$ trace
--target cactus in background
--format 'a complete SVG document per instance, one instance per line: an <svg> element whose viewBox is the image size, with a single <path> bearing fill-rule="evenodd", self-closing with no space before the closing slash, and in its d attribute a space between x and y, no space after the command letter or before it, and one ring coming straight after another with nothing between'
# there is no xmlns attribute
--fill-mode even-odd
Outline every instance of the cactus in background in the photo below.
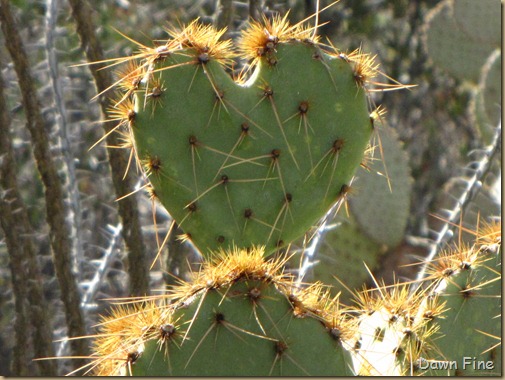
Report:
<svg viewBox="0 0 505 380"><path fill-rule="evenodd" d="M349 211L355 218L362 232L378 244L383 244L389 247L395 247L403 240L409 214L413 179L412 179L408 163L408 157L395 130L391 128L383 128L380 135L383 161L376 159L367 163L367 170L362 169L357 173L356 190L356 196L351 197L349 201Z"/></svg>
<svg viewBox="0 0 505 380"><path fill-rule="evenodd" d="M344 55L311 39L311 31L298 25L290 26L285 17L271 20L264 18L263 23L253 22L243 33L239 45L241 56L252 61L245 73L234 82L225 71L233 56L229 41L218 41L223 32L194 22L180 31L168 30L173 37L155 49L146 49L127 63L128 67L119 82L127 90L119 103L120 121L128 124L129 144L149 178L153 195L163 204L185 232L185 237L193 242L204 255L218 248L247 247L264 243L267 254L285 246L309 230L337 201L342 199L356 169L361 162L373 130L369 115L365 85L378 71L372 58L360 52Z"/></svg>
<svg viewBox="0 0 505 380"><path fill-rule="evenodd" d="M321 233L322 239L317 248L309 273L311 277L332 286L335 292L341 290L349 294L342 284L351 289L357 289L370 278L369 270L373 272L380 267L381 259L387 251L395 248L403 241L410 209L412 181L408 164L408 158L396 133L393 129L383 126L379 134L382 153L382 161L377 158L370 158L358 169L353 186L354 192L348 202L347 215L340 214ZM379 114L372 113L377 119Z"/></svg>
<svg viewBox="0 0 505 380"><path fill-rule="evenodd" d="M319 281L331 286L331 291L335 294L342 290L341 300L350 299L352 295L346 289L358 289L371 277L366 267L373 271L379 266L381 257L384 251L383 247L364 234L351 214L348 216L339 215L334 221L336 225L327 227L327 231L324 231L323 238L318 247L310 269L304 278Z"/></svg>
<svg viewBox="0 0 505 380"><path fill-rule="evenodd" d="M456 78L475 86L468 111L474 123L479 129L485 143L489 143L493 135L492 127L497 124L500 113L499 106L501 102L501 63L500 2L496 0L483 0L477 3L470 0L444 0L426 16L424 42L430 58L435 64L448 72Z"/></svg>
<svg viewBox="0 0 505 380"><path fill-rule="evenodd" d="M501 89L501 49L496 49L490 55L481 69L480 79L476 90L473 95L469 110L470 116L474 124L478 126L483 139L486 143L490 143L493 135L491 127L498 124L500 120Z"/></svg>
<svg viewBox="0 0 505 380"><path fill-rule="evenodd" d="M443 0L427 16L424 39L430 56L434 63L448 71L456 77L475 82L479 80L481 67L494 49L501 47L501 38L499 33L501 21L500 16L500 2L496 0L482 0L477 3L471 0ZM463 55L468 59L459 59Z"/></svg>

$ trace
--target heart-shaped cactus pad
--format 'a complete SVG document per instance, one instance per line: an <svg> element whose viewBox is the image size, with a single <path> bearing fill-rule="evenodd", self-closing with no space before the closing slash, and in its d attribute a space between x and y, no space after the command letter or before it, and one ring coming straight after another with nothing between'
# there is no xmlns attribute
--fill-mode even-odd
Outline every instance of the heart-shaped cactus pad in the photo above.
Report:
<svg viewBox="0 0 505 380"><path fill-rule="evenodd" d="M232 50L230 41L220 41L223 32L195 22L178 32L169 31L173 37L156 48L143 47L140 53L128 59L127 68L118 82L126 90L117 106L130 146L152 185L152 194L161 202L185 233L204 255L217 248L265 246L268 254L288 244L311 229L345 193L356 169L361 163L373 130L367 98L366 81L376 68L368 55L357 53L346 55L319 43L308 28L289 26L285 18L277 18L272 21L252 22L244 32L236 50ZM233 79L229 72L237 55L249 61L238 78Z"/></svg>

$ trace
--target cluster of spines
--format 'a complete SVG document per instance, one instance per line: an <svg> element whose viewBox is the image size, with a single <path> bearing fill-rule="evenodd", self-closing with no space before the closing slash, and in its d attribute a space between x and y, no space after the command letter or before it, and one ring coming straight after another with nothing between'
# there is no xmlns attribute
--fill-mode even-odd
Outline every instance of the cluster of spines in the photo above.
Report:
<svg viewBox="0 0 505 380"><path fill-rule="evenodd" d="M420 284L410 283L388 286L377 284L377 290L360 292L356 298L360 314L360 325L358 329L355 360L357 372L363 375L405 375L434 374L429 371L437 365L427 368L427 363L457 361L461 368L463 357L446 357L448 351L453 352L452 347L463 347L460 351L464 353L464 345L459 339L466 339L469 343L473 337L456 332L449 334L446 328L456 320L467 321L469 325L474 327L480 323L489 328L488 322L475 322L475 318L464 313L478 312L469 308L464 311L454 306L454 301L460 297L460 301L455 304L463 305L473 298L486 297L490 299L495 298L494 307L499 304L498 294L489 294L488 288L498 289L493 283L501 280L499 258L501 247L501 223L493 221L472 232L475 236L475 241L472 245L459 242L443 251L439 257L428 264L427 276ZM476 329L469 333L477 335L481 334L496 338L496 345L482 346L482 354L488 351L492 354L500 345L500 337ZM386 344L381 344L388 332L394 338ZM472 272L485 271L486 275L471 276ZM454 374L464 374L459 369ZM498 317L490 315L489 320ZM497 318L495 326L500 326ZM447 335L452 336L445 341ZM434 373L440 375L443 371Z"/></svg>
<svg viewBox="0 0 505 380"><path fill-rule="evenodd" d="M484 374L483 369L488 370L487 374L498 374L501 370L501 362L498 353L501 348L501 326L500 322L501 300L501 222L495 220L490 222L478 223L476 231L460 228L474 235L476 240L471 244L460 241L442 252L439 256L428 265L427 273L432 285L432 295L446 300L447 310L444 314L446 319L439 321L443 335L439 340L439 356L442 360L451 361L462 361L461 357L470 354L482 362L491 360L492 364L491 368L464 368L460 367L445 372L461 376L469 371L475 375ZM461 334L466 335L467 348L453 343L459 339Z"/></svg>
<svg viewBox="0 0 505 380"><path fill-rule="evenodd" d="M429 356L432 349L431 341L437 330L436 326L431 326L430 323L435 317L439 317L443 310L443 305L432 306L429 311L427 305L423 303L427 296L426 292L410 293L410 285L398 283L390 286L382 285L372 291L366 289L357 295L358 309L360 313L358 332L354 346L354 362L357 375L373 376L384 375L413 375L418 374L417 365L419 358Z"/></svg>
<svg viewBox="0 0 505 380"><path fill-rule="evenodd" d="M235 249L231 251L220 250L216 253L204 264L202 269L193 275L193 279L187 282L181 282L178 286L173 288L169 296L172 305L180 306L190 302L195 295L217 289L223 289L234 283L245 279L249 281L257 281L266 285L271 284L277 288L279 292L285 296L292 306L293 314L298 317L310 316L319 320L324 325L335 340L347 339L352 336L352 322L347 316L346 308L339 305L338 296L333 298L327 288L322 283L316 283L303 287L296 283L293 275L284 272L284 267L290 256L279 257L266 260L263 246L247 250ZM257 289L249 294L253 304L261 298L261 290Z"/></svg>
<svg viewBox="0 0 505 380"><path fill-rule="evenodd" d="M459 241L441 251L437 257L429 262L425 263L427 275L424 282L436 284L462 272L468 271L474 268L485 265L487 261L492 259L501 251L501 222L494 220L490 222L484 222L482 227L478 226L477 231L465 230L475 236L475 242L471 244Z"/></svg>
<svg viewBox="0 0 505 380"><path fill-rule="evenodd" d="M226 30L217 31L212 25L204 25L195 20L181 30L174 28L167 28L167 33L173 37L165 43L153 48L141 44L128 38L140 47L139 53L129 57L111 59L111 66L124 64L124 67L116 71L118 79L113 86L119 88L124 95L116 101L111 111L119 117L111 120L121 120L119 124L126 120L134 120L133 107L127 106L117 108L123 101L127 100L132 93L138 90L141 82L146 80L145 75L150 76L156 74L155 64L162 61L173 53L188 48L193 49L193 60L182 65L204 65L209 62L213 61L228 68L232 67L236 57L242 57L252 61L251 67L255 67L262 57L275 55L277 44L292 41L302 41L310 45L318 45L327 55L337 57L353 65L354 77L358 87L365 87L370 84L380 85L382 91L388 84L373 82L374 78L381 73L375 61L375 56L365 53L358 49L349 54L338 51L334 46L320 44L318 36L312 33L313 27L306 27L301 23L291 26L287 20L287 15L270 20L264 16L263 22L252 21L247 30L243 31L238 46L238 54L232 49L231 40L219 41ZM161 86L155 86L151 91L150 96L156 98L162 91ZM308 102L302 102L299 108L301 114L305 114L308 108ZM405 88L410 86L396 84L391 86L398 88ZM263 92L267 97L271 94L266 87ZM383 112L378 113L373 110L373 115L382 116ZM243 74L235 80L243 82ZM217 91L216 96L221 99L222 94ZM169 67L162 70L173 68Z"/></svg>
<svg viewBox="0 0 505 380"><path fill-rule="evenodd" d="M136 151L132 129L135 124L136 108L143 106L132 104L131 95L139 91L144 91L144 102L152 102L154 106L160 105L165 84L157 80L158 70L168 70L179 65L160 68L156 65L173 54L183 50L193 58L180 64L201 66L206 73L215 94L218 111L223 107L230 107L237 112L232 103L224 99L225 94L216 86L209 71L204 68L211 60L230 69L237 54L232 50L230 41L219 41L224 31L218 31L209 25L202 25L196 20L180 30L172 27L166 30L173 37L165 43L153 48L140 44L140 52L132 57L117 59L112 65L126 63L126 67L118 72L119 80L115 83L124 93L117 100L112 113L114 119L119 121L116 129L123 135L124 143L122 147L131 149L130 159L136 158L137 163L147 175L157 175L164 164L156 156L138 157L139 153ZM357 50L348 55L339 52L332 46L325 46L319 43L313 28L298 24L290 26L286 16L269 20L265 17L263 22L251 22L240 41L238 51L253 63L249 67L255 67L265 56L267 64L273 64L277 44L292 41L300 41L312 45L316 45L327 54L348 62L353 66L354 76L358 88L365 88L379 72L372 56ZM277 148L270 153L269 177L256 179L265 181L278 178L285 198L274 224L267 224L255 216L252 208L244 210L244 218L260 222L271 229L269 240L282 229L282 225L289 213L289 205L292 195L284 186L278 158L280 154L289 155L297 167L297 162L284 135L287 152ZM325 171L329 165L331 169L325 195L328 196L340 150L345 144L345 140L337 138L319 161L314 161L308 144L308 153L313 168L312 175L318 167ZM249 136L251 127L267 132L243 114L245 120L242 124L240 136L230 152L214 152L224 156L225 160L219 170L244 163L263 165L259 161L261 157L241 161L233 155L235 149ZM188 200L186 219L197 209L198 199L221 184L236 181L222 174L221 180L199 194L195 171L193 170L194 179L197 193L193 200ZM303 126L307 141L312 127L307 117L311 107L307 100L302 100L299 105L298 112L284 122L296 116L300 117L299 130ZM267 84L262 90L263 98L272 104L281 130L283 121L279 120L274 101L272 89ZM197 136L193 136L194 142L190 142L193 161L197 159L199 148L212 149L198 140ZM274 246L280 247L288 244L282 238L274 239ZM383 113L374 111L371 115L372 124ZM148 184L147 187L152 198L156 198L156 191ZM223 241L225 237L220 235L216 237L218 243ZM337 193L336 200L341 199L341 192ZM191 231L184 238L191 239ZM236 80L241 81L243 74ZM236 162L230 163L232 157Z"/></svg>
<svg viewBox="0 0 505 380"><path fill-rule="evenodd" d="M347 308L339 306L338 297L332 297L322 284L314 284L303 289L296 285L292 276L284 273L282 268L288 258L279 258L266 261L262 246L249 251L237 249L231 252L220 251L205 263L200 271L194 274L192 281L179 283L167 296L132 301L131 306L121 305L115 309L109 317L105 318L100 325L101 332L94 338L94 360L88 367L97 375L105 375L132 374L132 366L142 355L146 344L150 341L157 340L160 350L165 350L165 355L169 355L167 342L171 342L181 349L186 339L205 339L205 337L190 337L192 324L197 319L200 306L207 293L215 291L224 292L223 298L239 296L236 290L228 293L232 285L241 281L250 284L255 284L246 294L257 322L263 331L262 325L256 314L258 309L268 315L268 310L261 306L264 288L272 286L278 291L281 297L289 301L294 318L310 318L319 321L328 335L339 345L351 338L354 330L354 322L347 314ZM281 339L244 330L237 326L231 325L224 313L216 311L214 325L222 324L236 333L251 335L272 342L272 368L281 356L289 352L290 344L289 339ZM185 309L192 303L198 303L195 314L188 320L182 323L173 314ZM224 350L230 347L219 347Z"/></svg>
<svg viewBox="0 0 505 380"><path fill-rule="evenodd" d="M421 360L441 360L445 348L438 345L446 332L439 329L440 321L450 318L463 318L459 310L451 310L440 286L444 282L453 284L458 274L485 268L496 275L490 281L461 289L459 293L463 300L479 296L480 291L501 278L499 271L487 267L488 259L501 254L501 224L493 221L477 231L474 246L461 244L447 250L437 262L433 261L425 287L418 287L412 292L412 283L399 283L389 286L379 282L376 289L356 293L356 306L350 307L340 305L337 297L331 296L327 288L319 283L301 287L291 275L284 272L284 266L289 257L265 259L263 247L246 250L220 251L215 253L191 279L176 286L167 295L129 302L119 307L101 323L101 332L95 339L94 361L89 365L97 374L106 375L131 372L132 366L142 354L145 344L153 340L157 341L160 350L166 350L166 343L171 342L180 348L190 334L193 321L198 317L198 306L194 315L183 323L174 314L205 298L206 293L217 291L223 298L234 295L229 290L233 285L242 281L254 285L246 293L251 305L251 314L263 309L261 305L264 288L272 286L289 302L292 315L296 318L308 317L318 320L334 341L353 353L354 372L359 375L414 375L431 374L420 367ZM289 353L290 341L266 337L278 348L273 351L273 364L284 351ZM236 333L257 334L229 324L226 314L217 312L215 323L226 324ZM497 335L498 344L486 348L493 352L500 343ZM190 339L205 339L194 337Z"/></svg>

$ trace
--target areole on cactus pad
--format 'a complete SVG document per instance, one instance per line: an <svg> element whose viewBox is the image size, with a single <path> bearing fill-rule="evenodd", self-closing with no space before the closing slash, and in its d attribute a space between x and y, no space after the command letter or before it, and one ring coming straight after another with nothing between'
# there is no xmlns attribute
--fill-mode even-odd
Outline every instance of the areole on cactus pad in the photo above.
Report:
<svg viewBox="0 0 505 380"><path fill-rule="evenodd" d="M123 123L128 125L128 138L137 158L148 175L153 195L159 200L203 255L219 248L246 248L259 244L265 245L267 254L287 245L313 227L337 201L343 199L354 172L361 162L373 130L364 82L378 70L370 57L359 52L347 55L319 44L310 31L298 25L290 26L284 17L253 24L245 31L239 45L240 55L253 61L246 73L234 81L227 72L234 55L229 41L218 41L223 32L194 22L179 32L171 32L174 37L155 49L144 48L144 52L132 58L119 83L127 90L120 102Z"/></svg>
<svg viewBox="0 0 505 380"><path fill-rule="evenodd" d="M249 250L221 250L206 258L200 270L193 273L191 280L172 287L166 294L128 301L113 310L110 316L104 317L93 343L94 359L87 367L99 376L135 375L142 376L343 376L355 375L372 376L483 374L496 375L501 372L501 326L499 316L501 304L501 223L497 222L478 229L473 245L454 244L440 258L429 263L428 276L415 288L411 282L388 285L379 281L376 288L355 292L353 306L341 304L339 295L333 296L328 287L318 282L308 286L301 286L293 275L283 271L289 255L279 255L265 259L263 246Z"/></svg>
<svg viewBox="0 0 505 380"><path fill-rule="evenodd" d="M288 25L286 17L249 25L239 44L240 55L252 61L245 74L234 81L228 74L234 55L229 41L219 42L222 33L194 22L181 31L169 31L174 37L156 48L144 47L135 57L117 60L128 64L117 84L125 90L114 109L119 121L118 127L149 179L153 197L158 198L205 257L203 266L188 283L182 280L165 294L122 304L101 322L101 331L94 337L92 362L86 366L100 375L211 375L218 376L395 375L471 374L442 366L463 361L470 353L476 363L497 362L488 374L501 373L500 328L497 317L501 303L501 224L497 223L475 232L475 243L469 247L457 244L438 260L427 263L428 276L418 281L388 285L376 280L376 288L354 293L354 306L345 306L320 283L302 284L284 269L290 253L265 257L305 233L338 201L346 198L355 168L360 164L381 109L370 112L366 85L378 70L370 57L358 51L348 56L318 42L310 29ZM473 347L469 352L463 340Z"/></svg>
<svg viewBox="0 0 505 380"><path fill-rule="evenodd" d="M322 284L316 283L307 288L300 288L293 276L282 272L286 257L278 257L265 260L263 247L254 247L250 250L219 251L212 256L199 273L195 273L192 281L172 288L170 294L157 300L146 300L116 310L111 318L105 318L94 344L98 357L94 366L96 375L173 376L311 376L352 375L351 356L344 341L354 336L353 323L348 317L346 308L341 308L337 297L332 297Z"/></svg>

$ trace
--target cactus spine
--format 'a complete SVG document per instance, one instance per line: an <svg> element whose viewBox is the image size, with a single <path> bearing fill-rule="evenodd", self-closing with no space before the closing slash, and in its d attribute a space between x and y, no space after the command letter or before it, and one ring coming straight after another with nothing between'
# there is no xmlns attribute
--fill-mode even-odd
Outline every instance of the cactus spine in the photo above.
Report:
<svg viewBox="0 0 505 380"><path fill-rule="evenodd" d="M252 24L240 40L240 53L251 61L245 76L234 82L225 71L233 56L229 42L219 42L222 33L194 22L181 31L170 30L172 38L156 49L144 48L133 60L127 59L129 67L119 82L126 90L118 102L119 128L124 128L127 143L150 180L152 195L162 202L207 259L202 270L189 282L172 288L169 295L145 301L131 310L120 308L104 322L101 334L95 340L97 359L93 364L98 374L278 376L460 374L428 366L424 363L458 361L462 366L461 331L465 331L473 345L475 358L497 358L498 347L490 343L502 333L493 319L499 309L498 286L501 281L499 256L501 237L494 225L487 234L478 231L475 245L469 248L459 245L429 265L429 275L414 292L408 283L389 287L379 284L375 292L365 290L357 295L358 307L345 307L318 283L301 289L282 269L286 259L266 259L272 252L304 234L338 201L344 199L355 169L361 162L374 126L367 104L366 82L378 71L371 58L359 52L346 55L322 46L301 26L290 27L284 17ZM491 315L477 312L485 308L493 311ZM485 318L484 331L477 327ZM296 78L301 66L305 74Z"/></svg>
<svg viewBox="0 0 505 380"><path fill-rule="evenodd" d="M110 321L103 324L102 337L97 339L96 344L100 352L105 345L108 353L99 362L97 373L101 375L126 374L130 371L134 375L179 376L183 375L200 376L270 376L290 375L294 376L352 374L350 363L350 354L344 347L344 340L352 334L352 321L346 317L344 308L340 308L337 298L331 298L322 285L315 284L305 289L296 287L293 276L282 273L283 259L265 261L263 247L257 247L250 251L236 250L229 252L222 251L203 267L191 282L184 283L172 289L172 293L161 301L165 306L156 306L151 302L142 305L119 318L116 314Z"/></svg>
<svg viewBox="0 0 505 380"><path fill-rule="evenodd" d="M429 273L435 280L430 296L437 298L446 310L440 318L432 319L442 334L436 341L438 352L431 360L449 363L453 363L452 367L428 371L427 375L497 375L501 373L501 326L500 322L501 312L501 223L490 223L477 231L476 241L474 245L459 244L454 248L444 252L435 260L429 264Z"/></svg>
<svg viewBox="0 0 505 380"><path fill-rule="evenodd" d="M236 247L247 248L260 244L266 245L266 253L271 253L306 233L343 195L363 157L373 130L370 120L365 83L377 72L372 58L358 52L347 56L320 44L301 26L290 26L284 17L261 23L253 22L244 32L239 44L240 54L251 62L235 82L225 71L234 55L229 41L218 41L223 32L194 22L180 31L170 30L172 38L157 48L143 51L128 61L128 67L120 82L126 91L120 102L121 122L127 126L126 134L131 148L149 177L153 195L163 204L185 232L185 237L193 242L205 256L215 249Z"/></svg>
<svg viewBox="0 0 505 380"><path fill-rule="evenodd" d="M360 343L354 357L356 372L365 375L426 375L430 376L457 375L496 375L501 373L501 325L499 320L501 305L501 223L492 223L477 231L474 245L457 244L443 252L440 257L427 263L429 275L414 292L408 284L400 284L389 288L382 286L373 296L364 291L358 299L363 312L358 330Z"/></svg>
<svg viewBox="0 0 505 380"><path fill-rule="evenodd" d="M266 260L263 247L246 250L221 251L208 260L192 280L173 287L168 295L146 300L131 308L119 307L102 324L101 331L95 340L96 360L93 364L97 375L157 375L282 376L411 375L499 374L501 370L500 353L501 326L499 322L501 278L501 224L491 224L478 231L474 246L456 245L430 264L429 275L422 285L412 292L411 284L381 285L374 290L364 290L356 294L356 306L348 307L339 303L339 296L331 296L329 290L319 282L302 289L282 268L289 257Z"/></svg>

